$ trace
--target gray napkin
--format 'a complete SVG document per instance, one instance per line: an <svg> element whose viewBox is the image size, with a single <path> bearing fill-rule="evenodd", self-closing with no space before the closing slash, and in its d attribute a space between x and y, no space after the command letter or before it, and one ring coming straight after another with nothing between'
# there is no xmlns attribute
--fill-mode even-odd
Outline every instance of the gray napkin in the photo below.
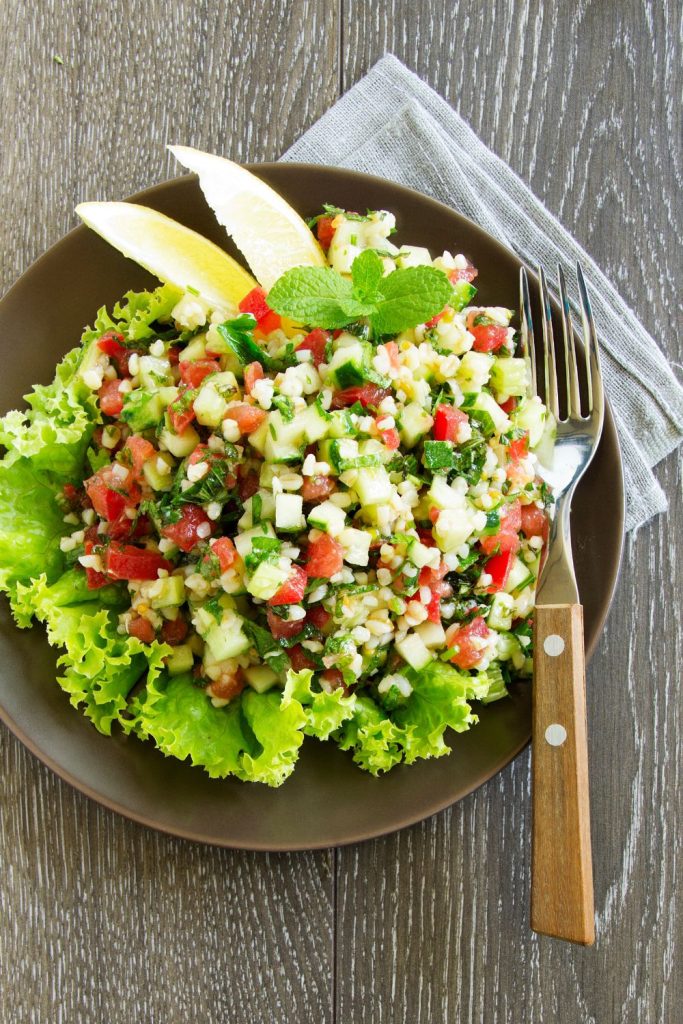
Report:
<svg viewBox="0 0 683 1024"><path fill-rule="evenodd" d="M683 440L683 389L659 348L594 262L504 162L491 153L449 105L391 54L383 59L285 153L282 159L341 166L391 179L426 193L463 213L513 250L531 266L539 264L552 274L558 262L569 269L579 260L586 274L602 350L605 385L618 426L624 465L627 500L626 527L634 530L668 506L665 496L651 469Z"/></svg>

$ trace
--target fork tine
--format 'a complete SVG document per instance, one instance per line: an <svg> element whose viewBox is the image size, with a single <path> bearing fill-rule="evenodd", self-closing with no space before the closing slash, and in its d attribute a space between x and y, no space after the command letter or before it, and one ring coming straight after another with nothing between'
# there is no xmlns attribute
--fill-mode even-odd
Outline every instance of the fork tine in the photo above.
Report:
<svg viewBox="0 0 683 1024"><path fill-rule="evenodd" d="M566 284L562 266L558 264L558 272L562 319L565 361L567 405L568 417L581 417L581 404L574 335L569 302L567 297Z"/></svg>
<svg viewBox="0 0 683 1024"><path fill-rule="evenodd" d="M552 322L552 312L547 284L543 270L539 265L538 272L543 313L542 320L543 334L545 399L545 403L556 420L559 420L559 408L555 349Z"/></svg>
<svg viewBox="0 0 683 1024"><path fill-rule="evenodd" d="M588 381L589 411L590 415L597 415L601 424L604 413L604 397L598 343L591 306L583 273L578 262L576 268L581 308L581 313L586 354L586 368Z"/></svg>
<svg viewBox="0 0 683 1024"><path fill-rule="evenodd" d="M530 378L531 394L536 396L538 389L537 384L536 357L529 290L528 276L525 267L520 267L520 304L521 342L522 354L527 363Z"/></svg>

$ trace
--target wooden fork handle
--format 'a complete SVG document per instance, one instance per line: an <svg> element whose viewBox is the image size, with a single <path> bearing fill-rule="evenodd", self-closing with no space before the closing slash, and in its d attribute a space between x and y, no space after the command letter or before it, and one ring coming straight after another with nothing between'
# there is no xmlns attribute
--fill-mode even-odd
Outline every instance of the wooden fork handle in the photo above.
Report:
<svg viewBox="0 0 683 1024"><path fill-rule="evenodd" d="M585 696L585 668L582 605L539 606L535 609L532 750L532 852L531 927L537 932L585 945L593 944L595 935L590 828Z"/></svg>

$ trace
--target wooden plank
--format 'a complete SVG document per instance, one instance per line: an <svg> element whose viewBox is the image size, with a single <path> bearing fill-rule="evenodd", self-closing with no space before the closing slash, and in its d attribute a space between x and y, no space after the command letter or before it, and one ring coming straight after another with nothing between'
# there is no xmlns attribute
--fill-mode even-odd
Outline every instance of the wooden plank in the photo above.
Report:
<svg viewBox="0 0 683 1024"><path fill-rule="evenodd" d="M680 676L683 509L679 458L671 457L657 471L672 504L669 512L628 541L617 599L587 678L597 938L593 949L575 948L529 932L530 793L528 753L459 806L396 836L340 851L338 863L337 1020L427 1022L545 1022L549 1020L659 1023L678 1019L682 997L680 900L676 899L681 850L681 729L675 689ZM676 329L680 248L672 217L681 191L680 147L673 142L681 83L681 56L674 4L625 0L620 4L543 5L538 0L482 5L473 0L441 5L425 0L344 0L344 84L348 89L386 50L396 54L450 100L486 142L511 164L594 255L674 361L682 361Z"/></svg>
<svg viewBox="0 0 683 1024"><path fill-rule="evenodd" d="M4 1021L164 1021L332 1021L333 878L331 853L267 857L202 847L149 832L95 806L43 768L4 728L0 729L3 786L0 846L0 963L0 1018ZM183 141L242 159L273 159L335 99L337 87L336 3L332 0L306 0L196 4L190 1L96 4L42 0L30 5L10 0L0 6L0 59L3 69L0 109L0 290L4 290L45 248L76 223L72 207L83 198L119 198L178 171L162 148L167 141Z"/></svg>

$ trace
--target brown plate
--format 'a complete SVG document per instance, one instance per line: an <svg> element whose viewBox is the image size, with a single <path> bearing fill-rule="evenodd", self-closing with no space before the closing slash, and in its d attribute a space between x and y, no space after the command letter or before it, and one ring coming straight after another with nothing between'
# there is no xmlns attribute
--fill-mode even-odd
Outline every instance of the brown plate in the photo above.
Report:
<svg viewBox="0 0 683 1024"><path fill-rule="evenodd" d="M0 712L5 722L25 745L69 783L107 807L144 824L183 837L229 847L276 851L322 847L353 842L386 833L423 819L462 798L509 763L530 740L530 687L518 686L511 698L480 709L480 723L467 734L450 736L451 756L396 769L378 780L360 770L333 744L306 740L294 775L278 790L232 780L212 781L199 769L161 755L151 744L122 736L103 737L73 708L55 681L56 652L47 643L42 626L23 632L14 627L5 601L0 602ZM22 397L35 382L50 382L58 359L77 342L84 325L92 322L99 306L113 303L125 290L151 287L155 280L84 227L77 228L49 250L21 278L0 303L0 333L6 352L0 384L0 409L22 406ZM399 241L465 253L480 270L478 301L517 308L519 259L478 227L441 204L393 183L341 169L289 164L265 164L252 168L306 216L315 214L326 201L351 209L385 208L396 212ZM623 536L623 490L619 446L609 410L600 447L574 502L573 529L576 570L584 605L587 651L594 648L610 604L619 566ZM152 188L133 198L177 219L233 252L202 196L194 177L183 177Z"/></svg>

